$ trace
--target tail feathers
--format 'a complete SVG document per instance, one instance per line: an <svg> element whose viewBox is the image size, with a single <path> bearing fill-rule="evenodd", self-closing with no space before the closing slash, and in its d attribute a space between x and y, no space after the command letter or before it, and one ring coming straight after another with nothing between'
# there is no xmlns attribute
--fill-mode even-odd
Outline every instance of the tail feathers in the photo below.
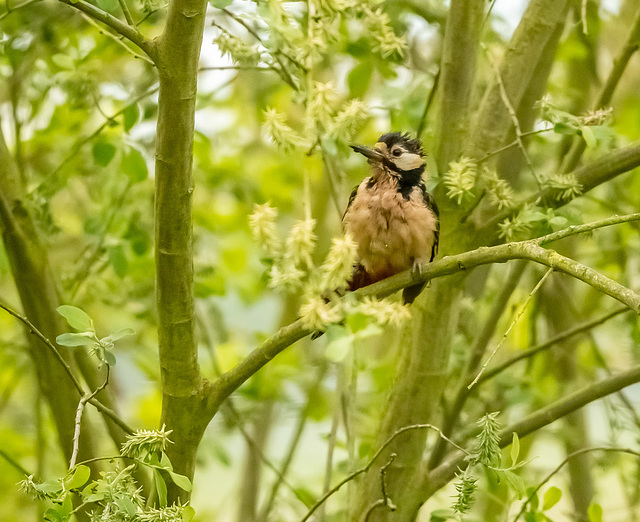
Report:
<svg viewBox="0 0 640 522"><path fill-rule="evenodd" d="M425 287L425 283L420 283L409 287L406 287L403 291L403 298L404 304L411 304L415 300Z"/></svg>

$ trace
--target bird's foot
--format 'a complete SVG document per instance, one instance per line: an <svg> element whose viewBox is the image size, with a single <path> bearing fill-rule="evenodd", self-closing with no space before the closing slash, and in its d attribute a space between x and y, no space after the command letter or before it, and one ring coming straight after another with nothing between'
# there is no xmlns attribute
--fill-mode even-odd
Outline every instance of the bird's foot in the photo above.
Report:
<svg viewBox="0 0 640 522"><path fill-rule="evenodd" d="M414 260L413 264L412 265L412 270L411 268L413 278L419 278L423 275L425 264L420 260Z"/></svg>

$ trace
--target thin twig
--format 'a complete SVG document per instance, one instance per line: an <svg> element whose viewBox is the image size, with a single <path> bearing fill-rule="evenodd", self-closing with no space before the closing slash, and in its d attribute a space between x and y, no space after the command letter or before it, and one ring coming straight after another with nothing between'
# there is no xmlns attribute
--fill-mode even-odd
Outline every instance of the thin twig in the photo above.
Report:
<svg viewBox="0 0 640 522"><path fill-rule="evenodd" d="M87 402L93 398L109 384L110 367L107 363L106 368L106 374L104 383L91 392L82 396L80 400L76 411L73 441L73 449L69 465L69 469L73 469L75 466L79 449L79 441L80 437L82 416Z"/></svg>
<svg viewBox="0 0 640 522"><path fill-rule="evenodd" d="M55 183L55 176L64 169L64 168L78 153L84 145L90 142L104 131L114 119L121 115L130 107L136 104L141 100L156 93L160 87L155 87L139 95L113 114L90 135L76 142L69 153L55 169L48 174L43 182L33 190L44 195L43 193L49 184Z"/></svg>
<svg viewBox="0 0 640 522"><path fill-rule="evenodd" d="M0 457L4 458L9 464L26 477L34 475L24 468L21 464L5 451L0 447Z"/></svg>
<svg viewBox="0 0 640 522"><path fill-rule="evenodd" d="M307 391L307 399L306 403L300 412L296 427L287 452L276 479L273 485L268 499L259 519L262 522L266 522L269 514L275 502L281 484L286 483L285 479L297 448L301 439L303 431L313 404L317 397L319 389L326 374L328 366L326 359L323 359L313 384Z"/></svg>
<svg viewBox="0 0 640 522"><path fill-rule="evenodd" d="M8 313L23 323L29 329L30 333L34 334L46 345L63 367L65 371L68 375L77 391L83 396L85 395L84 389L73 373L70 366L50 340L44 336L37 327L31 323L27 317L21 315L6 305L0 302L0 307Z"/></svg>
<svg viewBox="0 0 640 522"><path fill-rule="evenodd" d="M18 5L17 5L9 7L8 2L7 3L7 11L1 14L0 15L0 21L17 10L42 1L44 0L28 0Z"/></svg>
<svg viewBox="0 0 640 522"><path fill-rule="evenodd" d="M53 354L62 366L80 395L84 396L85 392L82 386L73 373L70 367L58 350L46 336L25 317L19 314L4 304L0 303L0 308L4 310L27 326L30 332L37 336ZM129 434L133 433L133 429L126 424L117 414L117 413L93 397L91 397L88 402L93 405L102 413L108 417L124 431Z"/></svg>
<svg viewBox="0 0 640 522"><path fill-rule="evenodd" d="M327 447L327 452L325 464L325 470L323 488L323 492L325 495L329 492L333 467L333 457L335 449L340 415L340 407L334 407ZM337 385L335 392L336 396L336 402L340 404L340 398L344 384L344 378L341 365L336 365L336 371L338 372ZM325 517L324 506L320 506L322 507L318 515L318 521L323 522Z"/></svg>
<svg viewBox="0 0 640 522"><path fill-rule="evenodd" d="M484 156L476 161L477 164L481 164L495 155L510 149L514 147L519 146L520 141L516 139L508 144L500 148L495 150L488 153ZM530 136L548 132L553 130L553 127L549 127L551 128L534 130L526 132L520 134L520 139Z"/></svg>
<svg viewBox="0 0 640 522"><path fill-rule="evenodd" d="M57 0L60 2L78 10L86 14L95 20L108 26L143 50L150 58L155 59L155 47L152 41L149 40L134 26L129 25L103 10L83 0Z"/></svg>
<svg viewBox="0 0 640 522"><path fill-rule="evenodd" d="M587 448L583 448L570 454L553 470L533 489L522 505L519 512L513 520L515 522L524 514L526 507L536 495L539 490L572 459L586 453L597 451L625 453L640 457L640 452L634 450L629 448L603 447L591 447Z"/></svg>
<svg viewBox="0 0 640 522"><path fill-rule="evenodd" d="M500 341L483 365L473 381L468 385L468 389L471 389L478 381L481 377L490 362L504 343L512 329L519 322L532 298L537 292L542 285L554 270L554 267L550 267L530 293L517 314Z"/></svg>
<svg viewBox="0 0 640 522"><path fill-rule="evenodd" d="M616 216L563 231L534 239L480 248L460 254L447 256L425 266L420 274L409 270L357 290L351 294L358 299L370 296L385 297L406 287L488 264L501 263L516 259L526 259L551 268L571 276L612 297L640 315L640 294L622 285L585 265L539 245L559 238L628 221L640 220L640 213L624 216ZM251 352L233 368L221 375L208 389L208 411L215 413L228 396L272 359L297 341L312 333L314 329L306 327L302 319L281 328Z"/></svg>
<svg viewBox="0 0 640 522"><path fill-rule="evenodd" d="M581 22L584 36L585 35L589 35L588 31L587 10L587 5L589 0L582 0L581 5Z"/></svg>
<svg viewBox="0 0 640 522"><path fill-rule="evenodd" d="M494 377L516 363L522 360L527 359L538 353L548 349L558 343L568 339L602 324L616 316L631 311L628 307L621 307L594 320L585 323L561 333L550 339L527 350L521 352L497 365L485 372L478 382L480 384Z"/></svg>
<svg viewBox="0 0 640 522"><path fill-rule="evenodd" d="M118 0L118 2L125 18L128 24L132 26L136 26L133 19L130 11L126 3L126 0Z"/></svg>
<svg viewBox="0 0 640 522"><path fill-rule="evenodd" d="M371 514L373 513L375 509L382 506L387 507L391 512L396 511L397 507L388 496L386 489L385 475L388 467L390 466L395 459L397 455L396 453L392 453L387 463L380 468L380 475L382 498L375 501L367 511L363 522L368 522Z"/></svg>
<svg viewBox="0 0 640 522"><path fill-rule="evenodd" d="M253 37L264 46L262 39L259 34L240 17L231 11L226 8L222 8L221 10L230 17L245 28ZM280 49L275 53L283 56L293 64L306 73L309 69L296 59ZM284 66L279 62L282 67Z"/></svg>
<svg viewBox="0 0 640 522"><path fill-rule="evenodd" d="M431 89L428 95L423 112L419 121L416 131L416 135L419 139L425 127L428 114L438 89L441 74L441 70L439 67L433 78L433 84Z"/></svg>
<svg viewBox="0 0 640 522"><path fill-rule="evenodd" d="M169 4L168 3L148 11L135 25L137 27L141 25L144 22L151 16L156 13L162 10L167 8Z"/></svg>
<svg viewBox="0 0 640 522"><path fill-rule="evenodd" d="M85 13L81 13L81 14L89 24L95 27L102 34L108 37L114 41L128 52L135 58L140 59L150 64L155 66L155 62L151 59L143 55L136 52L127 45L123 40L123 36L120 34L115 34L108 30L104 29L104 27L99 24L90 16Z"/></svg>
<svg viewBox="0 0 640 522"><path fill-rule="evenodd" d="M343 486L361 474L366 473L372 466L386 448L400 435L408 431L419 429L430 429L436 431L440 437L444 438L448 442L466 455L468 455L467 451L443 435L442 431L437 427L430 424L417 424L408 426L399 429L390 436L375 453L371 458L366 465L351 473L330 490L321 497L299 522L304 522L309 519L314 512L330 497L338 491Z"/></svg>
<svg viewBox="0 0 640 522"><path fill-rule="evenodd" d="M541 180L539 178L534 168L530 157L522 140L523 133L522 132L517 114L509 99L508 94L499 69L497 65L491 56L486 46L483 43L482 46L489 62L494 71L502 100L511 118L516 135L516 141L529 168L540 189L542 188Z"/></svg>
<svg viewBox="0 0 640 522"><path fill-rule="evenodd" d="M288 70L282 62L279 55L283 56L296 65L304 71L306 70L299 62L282 51L278 49L275 53L268 52L276 61L279 67L278 69L271 64L275 71L278 72L285 82L295 90L299 90ZM239 24L243 26L264 48L268 50L259 34L247 23L239 16L225 8L220 10Z"/></svg>

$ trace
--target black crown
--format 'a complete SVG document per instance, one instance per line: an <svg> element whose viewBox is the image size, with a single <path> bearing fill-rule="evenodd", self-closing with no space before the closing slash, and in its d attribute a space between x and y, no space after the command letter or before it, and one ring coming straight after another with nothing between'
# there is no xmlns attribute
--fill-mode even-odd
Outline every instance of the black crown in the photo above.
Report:
<svg viewBox="0 0 640 522"><path fill-rule="evenodd" d="M421 141L418 139L412 139L408 133L394 132L383 134L378 140L378 142L384 142L389 150L395 144L402 144L409 152L417 154L423 158L424 154Z"/></svg>

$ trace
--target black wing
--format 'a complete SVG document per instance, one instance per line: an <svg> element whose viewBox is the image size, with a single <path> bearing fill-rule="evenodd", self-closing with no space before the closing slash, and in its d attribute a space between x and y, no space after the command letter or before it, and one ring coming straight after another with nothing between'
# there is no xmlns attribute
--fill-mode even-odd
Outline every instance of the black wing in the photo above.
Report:
<svg viewBox="0 0 640 522"><path fill-rule="evenodd" d="M371 178L366 178L364 181L359 184L355 186L350 195L347 205L343 214L342 218L344 221L344 218L355 198L357 194L359 188L362 183L366 182Z"/></svg>
<svg viewBox="0 0 640 522"><path fill-rule="evenodd" d="M436 218L436 223L435 240L434 244L432 248L432 254L430 259L430 263L434 259L438 252L440 231L439 210L436 202L433 196L428 192L426 190L424 183L420 183L420 187L426 207L431 210L434 214Z"/></svg>

